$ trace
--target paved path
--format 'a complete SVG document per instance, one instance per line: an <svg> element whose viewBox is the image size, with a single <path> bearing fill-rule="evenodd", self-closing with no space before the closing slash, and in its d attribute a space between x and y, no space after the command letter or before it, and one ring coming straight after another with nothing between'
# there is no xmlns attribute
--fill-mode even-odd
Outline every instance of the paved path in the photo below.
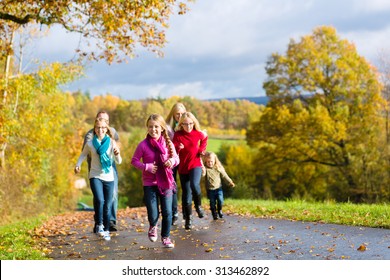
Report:
<svg viewBox="0 0 390 280"><path fill-rule="evenodd" d="M49 237L50 257L57 260L99 259L112 260L221 260L225 259L238 260L338 260L342 259L361 260L390 260L390 230L360 227L356 227L307 222L255 218L229 214L222 219L215 221L208 215L202 219L194 216L194 228L190 231L184 230L184 222L172 228L171 236L176 245L174 249L163 248L160 241L153 243L148 240L147 234L148 224L144 207L124 210L118 213L119 221L119 231L113 235L111 241L105 241L92 233L92 212L76 213L78 218L71 219L66 229Z"/></svg>

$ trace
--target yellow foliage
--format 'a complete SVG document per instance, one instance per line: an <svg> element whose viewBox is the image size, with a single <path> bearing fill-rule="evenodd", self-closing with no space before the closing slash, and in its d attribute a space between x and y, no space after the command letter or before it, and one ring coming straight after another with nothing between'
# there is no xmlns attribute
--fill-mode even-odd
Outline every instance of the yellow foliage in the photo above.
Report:
<svg viewBox="0 0 390 280"><path fill-rule="evenodd" d="M104 0L90 1L47 1L32 0L28 1L0 1L0 9L2 13L2 19L9 27L13 26L18 27L33 23L49 27L58 24L68 31L82 34L82 38L88 42L80 45L92 46L77 51L81 59L99 60L103 59L110 63L124 61L124 55L131 58L134 54L136 45L139 44L152 51L162 56L162 48L166 44L165 31L168 26L168 21L171 15L176 12L183 14L187 12L188 8L184 1L161 0L147 1L134 1L112 0L108 2Z"/></svg>

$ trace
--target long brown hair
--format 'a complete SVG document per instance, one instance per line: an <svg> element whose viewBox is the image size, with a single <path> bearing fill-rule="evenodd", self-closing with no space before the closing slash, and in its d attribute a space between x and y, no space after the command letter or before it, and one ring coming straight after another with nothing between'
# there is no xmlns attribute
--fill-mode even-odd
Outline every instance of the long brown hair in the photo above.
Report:
<svg viewBox="0 0 390 280"><path fill-rule="evenodd" d="M161 115L157 114L151 114L148 118L146 122L146 126L148 127L148 124L150 120L155 121L162 127L162 131L161 133L164 138L166 142L166 145L168 149L169 155L172 159L173 155L173 144L167 132L167 127L166 123L164 119Z"/></svg>
<svg viewBox="0 0 390 280"><path fill-rule="evenodd" d="M183 103L182 103L179 102L172 106L172 107L168 115L165 120L166 123L171 126L172 129L176 128L175 127L175 121L174 115L180 110L184 110L182 111L186 112L186 108Z"/></svg>

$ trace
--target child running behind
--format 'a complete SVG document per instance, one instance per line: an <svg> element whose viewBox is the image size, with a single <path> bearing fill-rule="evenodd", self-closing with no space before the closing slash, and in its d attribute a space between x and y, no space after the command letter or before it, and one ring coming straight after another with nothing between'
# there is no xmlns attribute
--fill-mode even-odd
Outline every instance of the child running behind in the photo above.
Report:
<svg viewBox="0 0 390 280"><path fill-rule="evenodd" d="M217 156L214 152L206 152L203 158L205 168L203 169L202 176L205 177L207 193L209 200L210 204L210 208L214 220L217 220L219 215L219 218L223 218L222 208L224 200L223 196L222 179L232 187L235 187L235 185L231 178L228 176L224 168L219 160Z"/></svg>

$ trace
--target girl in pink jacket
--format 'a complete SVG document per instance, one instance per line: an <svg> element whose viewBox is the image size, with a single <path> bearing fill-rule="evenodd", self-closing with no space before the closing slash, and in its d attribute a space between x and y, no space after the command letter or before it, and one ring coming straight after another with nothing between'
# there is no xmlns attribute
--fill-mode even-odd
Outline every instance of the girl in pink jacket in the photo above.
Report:
<svg viewBox="0 0 390 280"><path fill-rule="evenodd" d="M173 248L174 244L170 239L170 232L172 221L172 199L173 195L176 191L176 184L173 175L172 169L179 164L179 158L171 141L167 133L167 127L163 117L157 114L151 114L146 123L148 133L145 139L138 144L131 161L133 166L142 171L142 176L144 195L144 200L147 208L148 220L150 225L148 233L149 240L153 242L157 241L157 237L159 212L159 205L161 205L162 222L161 235L163 246L167 248Z"/></svg>

